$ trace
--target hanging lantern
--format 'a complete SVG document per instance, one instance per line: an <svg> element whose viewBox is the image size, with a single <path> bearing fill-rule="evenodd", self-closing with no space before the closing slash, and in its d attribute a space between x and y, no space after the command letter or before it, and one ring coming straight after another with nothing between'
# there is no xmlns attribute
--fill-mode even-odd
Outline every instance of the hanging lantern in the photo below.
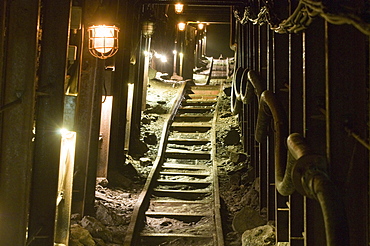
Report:
<svg viewBox="0 0 370 246"><path fill-rule="evenodd" d="M117 53L118 49L118 36L119 28L115 26L97 25L99 26L94 25L88 28L89 38L89 50L91 54L95 57L102 59L106 59L112 56Z"/></svg>
<svg viewBox="0 0 370 246"><path fill-rule="evenodd" d="M180 3L176 3L178 4L175 4L175 12L176 14L180 14L184 11L183 10L184 5Z"/></svg>
<svg viewBox="0 0 370 246"><path fill-rule="evenodd" d="M179 31L184 31L186 27L186 23L182 22L180 22L179 24L178 22L178 27Z"/></svg>
<svg viewBox="0 0 370 246"><path fill-rule="evenodd" d="M145 37L151 37L153 35L154 31L154 22L152 21L146 20L148 21L144 21L142 25L142 32Z"/></svg>

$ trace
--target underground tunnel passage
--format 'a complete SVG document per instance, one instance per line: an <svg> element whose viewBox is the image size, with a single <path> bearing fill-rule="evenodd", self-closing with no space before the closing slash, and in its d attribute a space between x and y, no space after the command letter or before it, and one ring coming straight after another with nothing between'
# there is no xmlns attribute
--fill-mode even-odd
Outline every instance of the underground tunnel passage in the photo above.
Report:
<svg viewBox="0 0 370 246"><path fill-rule="evenodd" d="M309 245L369 245L369 231L369 2L362 0L349 1L299 0L294 1L224 0L88 0L38 1L4 0L0 6L1 85L0 90L0 216L0 245L28 246L69 245L219 245Z"/></svg>

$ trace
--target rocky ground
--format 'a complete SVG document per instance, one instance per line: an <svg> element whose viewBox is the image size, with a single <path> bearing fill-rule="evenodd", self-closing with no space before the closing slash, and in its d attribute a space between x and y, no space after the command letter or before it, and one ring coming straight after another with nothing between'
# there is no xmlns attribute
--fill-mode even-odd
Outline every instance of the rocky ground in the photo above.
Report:
<svg viewBox="0 0 370 246"><path fill-rule="evenodd" d="M147 107L142 116L141 133L141 141L147 151L143 154L135 154L128 156L125 165L126 174L123 173L127 182L123 182L119 185L113 185L104 179L97 181L96 192L96 215L82 218L77 214L73 215L71 223L70 246L98 245L103 246L122 246L126 231L138 196L155 159L163 125L167 117L179 87L178 82L162 80L151 80L148 88ZM251 231L244 238L255 237L253 233L261 234L261 230L272 235L264 234L263 243L247 244L243 243L243 245L275 245L273 237L273 227L269 226L266 228L258 227L266 224L266 222L257 210L259 210L258 197L258 180L254 176L254 171L247 154L243 153L240 138L240 132L236 116L232 116L230 112L230 84L226 82L219 103L219 116L217 126L217 160L219 168L219 178L222 207L222 214L224 225L224 232L225 246L237 246L242 245L242 232L255 228L262 228L255 232Z"/></svg>

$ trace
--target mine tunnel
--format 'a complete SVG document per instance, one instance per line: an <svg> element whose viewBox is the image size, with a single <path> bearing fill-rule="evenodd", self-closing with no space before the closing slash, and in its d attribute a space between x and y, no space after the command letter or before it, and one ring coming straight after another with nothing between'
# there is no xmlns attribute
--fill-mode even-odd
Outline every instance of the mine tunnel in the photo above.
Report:
<svg viewBox="0 0 370 246"><path fill-rule="evenodd" d="M369 246L369 118L369 66L370 4L367 0L337 1L315 0L271 1L246 0L3 0L0 6L0 120L0 246L89 246L174 245L261 246L265 245L292 246Z"/></svg>

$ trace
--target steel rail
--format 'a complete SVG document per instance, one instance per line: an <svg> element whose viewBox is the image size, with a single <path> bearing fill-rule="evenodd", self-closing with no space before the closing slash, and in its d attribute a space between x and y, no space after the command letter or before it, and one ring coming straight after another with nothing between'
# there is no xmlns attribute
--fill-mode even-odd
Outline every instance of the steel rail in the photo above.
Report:
<svg viewBox="0 0 370 246"><path fill-rule="evenodd" d="M175 239L193 245L197 245L201 242L209 244L212 240L214 246L224 246L222 228L221 207L219 195L216 155L216 133L215 126L217 119L217 103L220 86L206 85L197 85L189 79L184 85L172 108L168 119L163 128L161 140L156 160L139 197L135 205L124 243L125 246L146 245L157 245L161 242L168 242ZM175 233L176 229L167 227L160 230L154 230L150 221L160 218L168 218L182 221L194 229ZM207 221L207 230L200 229L200 232L196 232L199 221ZM214 98L211 102L216 108L208 106L210 97ZM206 145L211 144L211 151L202 148ZM196 177L196 179L186 180L182 177ZM204 117L204 111L208 112L209 117ZM202 120L195 116L203 116ZM201 139L196 137L203 135ZM195 145L199 145L194 150Z"/></svg>
<svg viewBox="0 0 370 246"><path fill-rule="evenodd" d="M141 225L140 221L144 221L144 213L147 209L149 205L149 200L150 196L149 191L151 191L154 186L155 180L153 177L158 175L160 168L159 168L162 163L164 159L164 153L166 148L169 130L179 108L181 104L181 101L185 94L187 89L187 86L192 82L188 81L186 82L182 82L180 92L173 105L168 118L164 125L160 142L158 149L157 157L149 174L146 182L140 195L139 196L134 208L130 223L127 232L125 240L123 245L128 246L137 245L142 224Z"/></svg>

